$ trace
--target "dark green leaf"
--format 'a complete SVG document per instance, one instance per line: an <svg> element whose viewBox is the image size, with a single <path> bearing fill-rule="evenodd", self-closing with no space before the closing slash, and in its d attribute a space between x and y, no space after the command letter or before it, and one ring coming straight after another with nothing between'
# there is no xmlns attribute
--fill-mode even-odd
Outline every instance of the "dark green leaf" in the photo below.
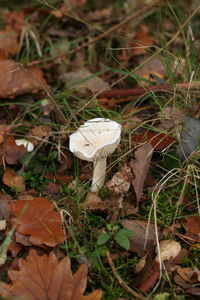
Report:
<svg viewBox="0 0 200 300"><path fill-rule="evenodd" d="M130 247L130 243L128 237L123 233L122 233L119 231L115 236L114 238L117 243L126 250L128 250Z"/></svg>
<svg viewBox="0 0 200 300"><path fill-rule="evenodd" d="M101 234L98 238L97 243L98 246L103 245L112 237L108 234L106 232L105 234Z"/></svg>

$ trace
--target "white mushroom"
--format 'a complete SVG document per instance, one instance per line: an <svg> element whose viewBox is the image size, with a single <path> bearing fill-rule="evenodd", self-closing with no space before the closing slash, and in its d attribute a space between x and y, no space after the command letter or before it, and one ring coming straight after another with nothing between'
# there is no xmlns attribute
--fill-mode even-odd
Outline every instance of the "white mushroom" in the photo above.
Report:
<svg viewBox="0 0 200 300"><path fill-rule="evenodd" d="M106 168L106 160L107 156L114 152L120 141L121 129L121 125L116 122L109 119L99 118L89 120L81 126L77 131L70 135L70 141L69 145L70 151L74 153L77 157L84 160L94 162L94 168L92 184L91 189L92 192L97 192L103 185L105 180Z"/></svg>
<svg viewBox="0 0 200 300"><path fill-rule="evenodd" d="M21 146L22 145L26 148L28 152L32 152L34 149L34 145L30 142L24 139L16 139L15 142L17 146Z"/></svg>

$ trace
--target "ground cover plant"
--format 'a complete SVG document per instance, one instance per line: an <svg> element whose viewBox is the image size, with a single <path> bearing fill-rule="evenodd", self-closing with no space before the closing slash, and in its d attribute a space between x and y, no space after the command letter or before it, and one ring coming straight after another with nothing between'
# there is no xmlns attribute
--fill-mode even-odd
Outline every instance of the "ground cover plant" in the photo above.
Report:
<svg viewBox="0 0 200 300"><path fill-rule="evenodd" d="M199 26L200 2L196 0L175 1L149 0L131 1L54 0L6 1L0 2L0 231L0 299L42 300L47 299L75 300L79 299L104 300L151 299L196 299L200 294L200 201L199 196L200 162L200 108L199 104L200 92L200 54ZM77 131L76 147L72 146L72 136ZM112 134L113 128L117 128L117 135Z"/></svg>

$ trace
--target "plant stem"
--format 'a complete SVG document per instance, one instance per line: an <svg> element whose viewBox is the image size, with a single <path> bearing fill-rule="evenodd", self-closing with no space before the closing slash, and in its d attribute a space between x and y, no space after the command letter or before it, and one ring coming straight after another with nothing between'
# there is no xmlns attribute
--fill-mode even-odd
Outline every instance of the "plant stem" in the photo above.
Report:
<svg viewBox="0 0 200 300"><path fill-rule="evenodd" d="M99 190L103 185L105 180L106 168L106 157L104 157L99 159L94 162L94 166L93 177L92 181L91 192L93 192L97 193Z"/></svg>

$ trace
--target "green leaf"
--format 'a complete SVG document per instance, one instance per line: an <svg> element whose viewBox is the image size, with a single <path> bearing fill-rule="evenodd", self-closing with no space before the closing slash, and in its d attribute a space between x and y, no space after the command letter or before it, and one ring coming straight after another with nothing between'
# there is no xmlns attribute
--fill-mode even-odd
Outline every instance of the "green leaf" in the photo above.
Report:
<svg viewBox="0 0 200 300"><path fill-rule="evenodd" d="M135 235L134 234L133 230L124 228L124 229L119 230L119 232L117 233L123 234L128 237Z"/></svg>
<svg viewBox="0 0 200 300"><path fill-rule="evenodd" d="M109 234L105 233L106 234L102 234L98 237L97 244L99 246L106 244L107 242L111 237Z"/></svg>
<svg viewBox="0 0 200 300"><path fill-rule="evenodd" d="M121 234L120 230L115 236L114 239L118 244L126 250L128 250L130 247L130 243L128 238L127 235L126 235L122 232Z"/></svg>

